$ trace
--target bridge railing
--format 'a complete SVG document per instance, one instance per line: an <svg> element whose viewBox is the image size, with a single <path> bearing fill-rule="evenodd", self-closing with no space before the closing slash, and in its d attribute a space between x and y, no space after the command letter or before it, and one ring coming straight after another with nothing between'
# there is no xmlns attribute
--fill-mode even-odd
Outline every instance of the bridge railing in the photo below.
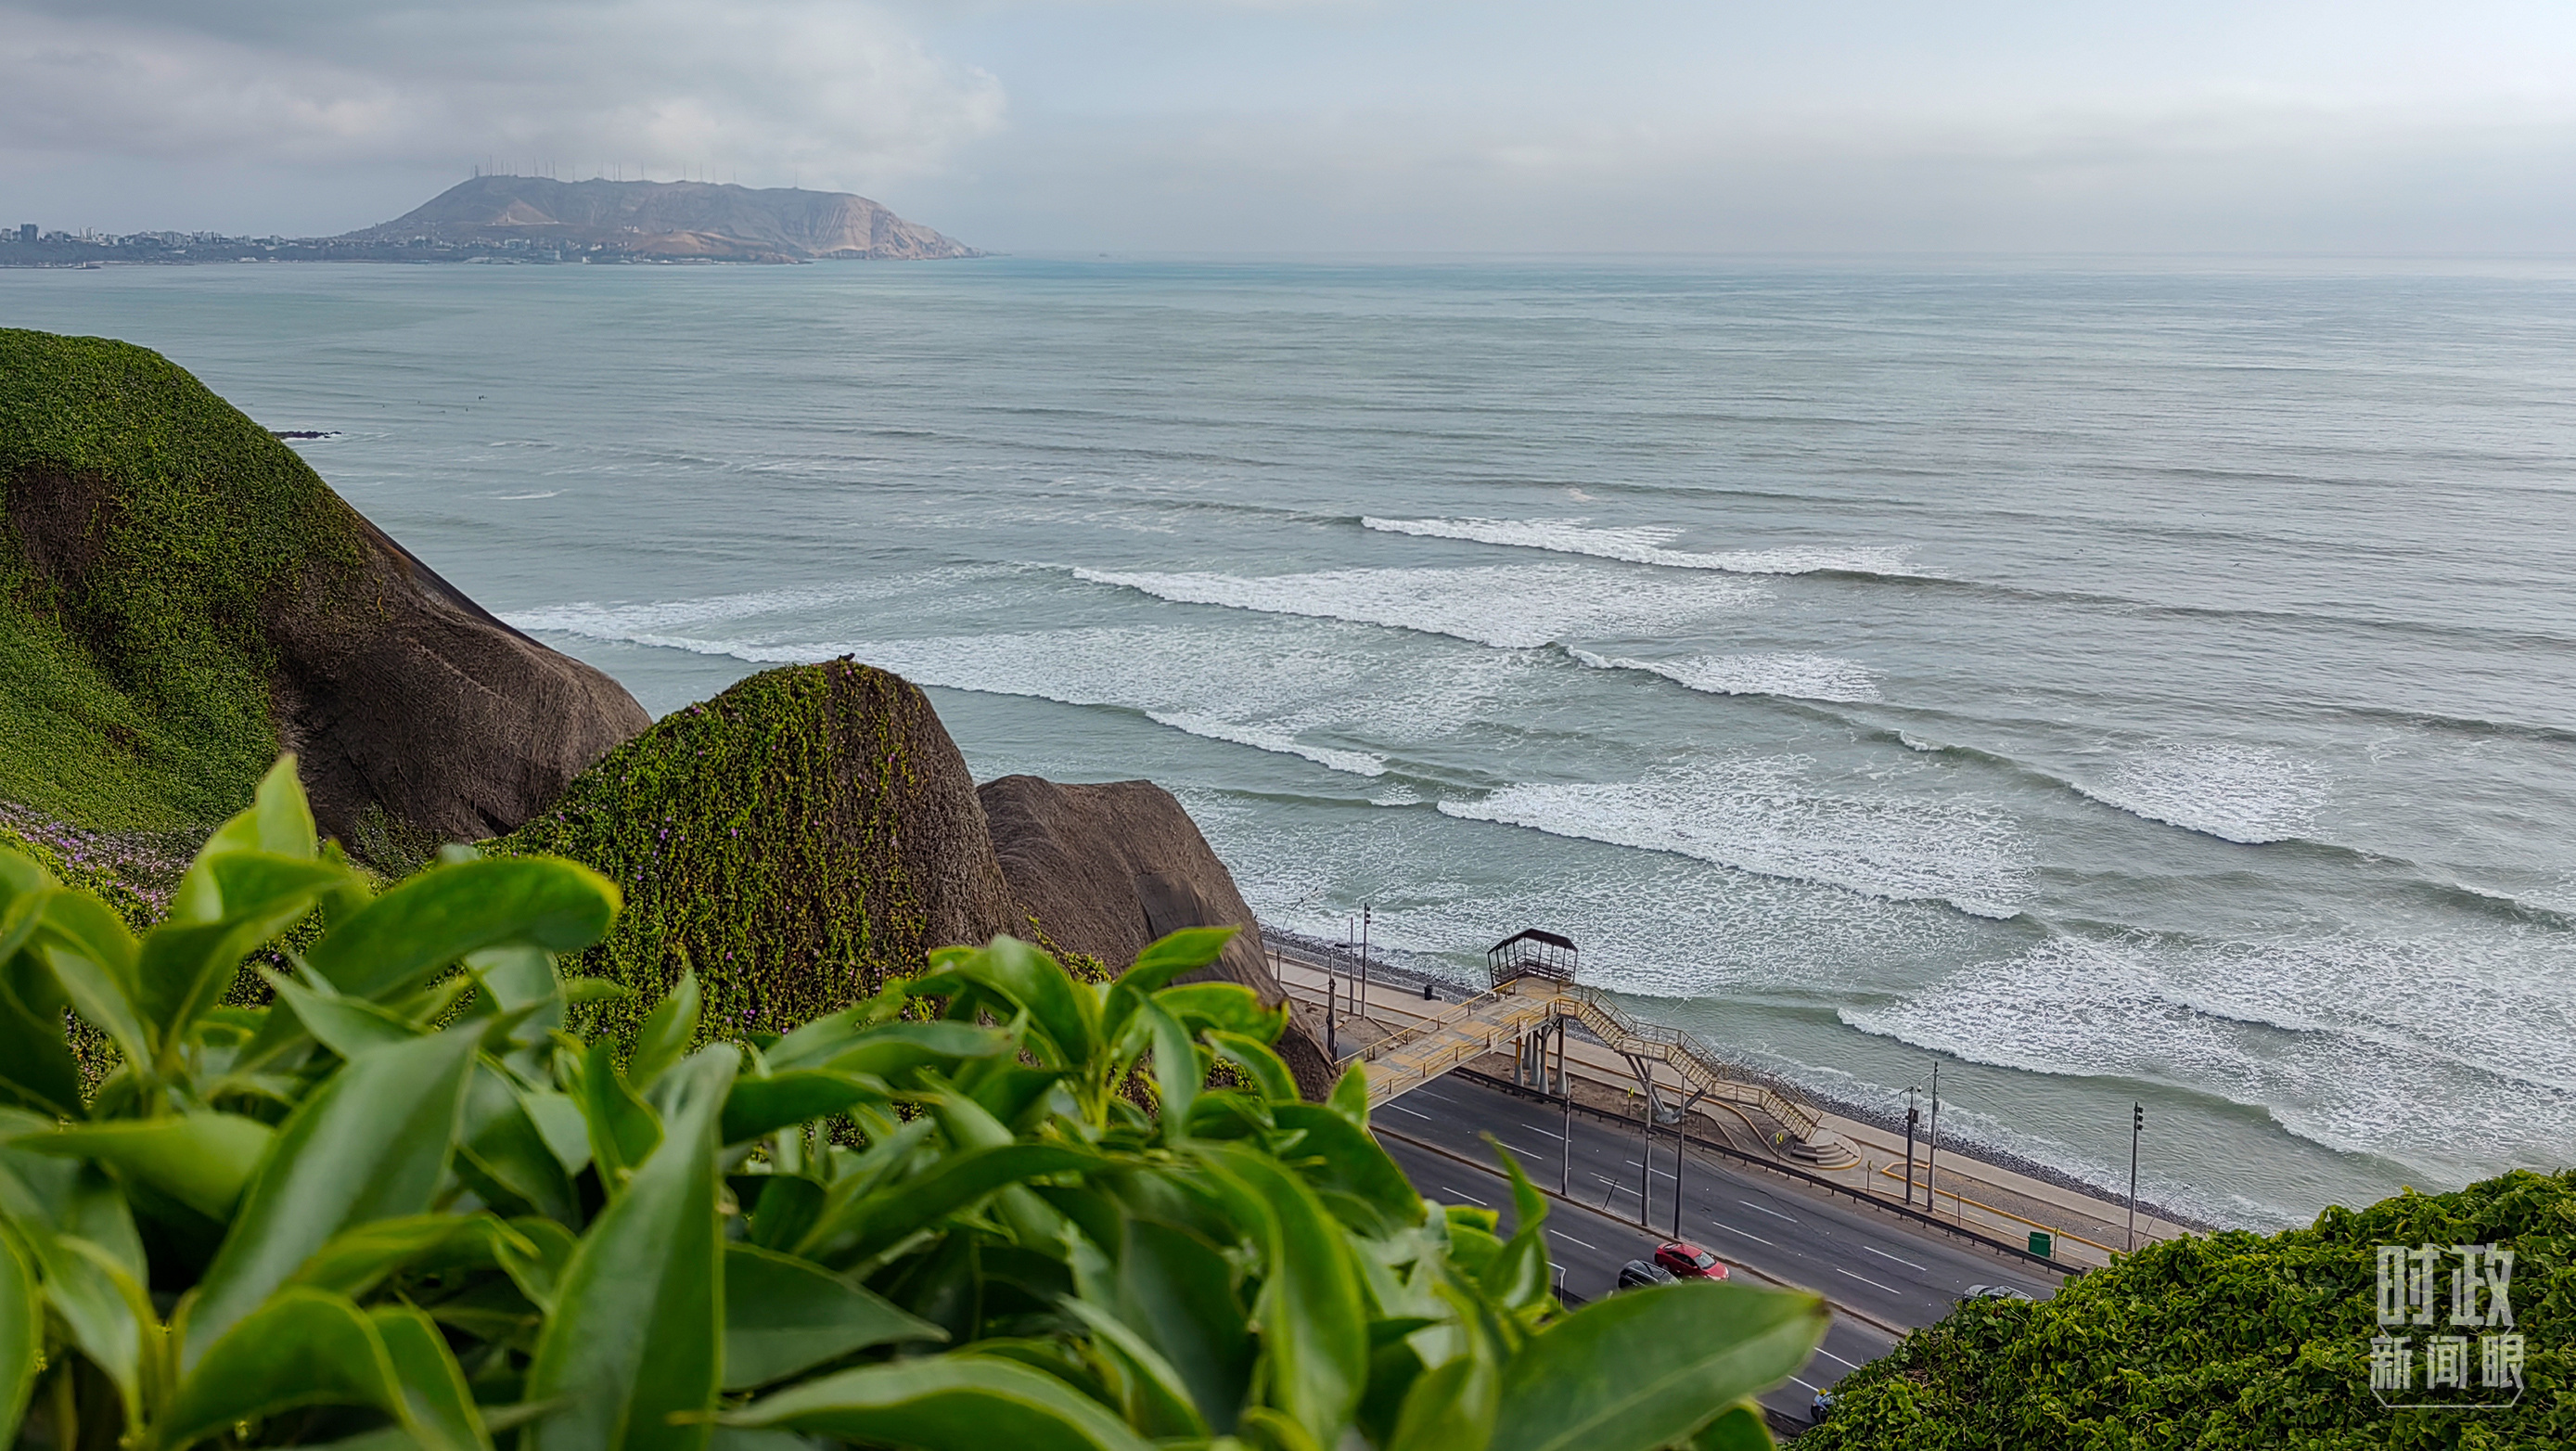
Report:
<svg viewBox="0 0 2576 1451"><path fill-rule="evenodd" d="M1598 989L1550 980L1556 997L1570 1006L1574 1016L1615 1051L1666 1062L1694 1086L1715 1097L1762 1110L1803 1142L1825 1132L1821 1112L1785 1086L1750 1074L1709 1054L1692 1033L1635 1018ZM1520 977L1537 974L1513 974L1497 984L1497 990Z"/></svg>

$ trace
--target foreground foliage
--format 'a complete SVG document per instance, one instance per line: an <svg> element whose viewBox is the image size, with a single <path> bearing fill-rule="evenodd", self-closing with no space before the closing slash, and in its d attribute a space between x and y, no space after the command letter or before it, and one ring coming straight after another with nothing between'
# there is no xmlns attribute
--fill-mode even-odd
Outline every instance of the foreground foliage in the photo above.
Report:
<svg viewBox="0 0 2576 1451"><path fill-rule="evenodd" d="M1843 1380L1828 1424L1798 1440L1802 1450L1964 1451L1968 1448L2276 1448L2563 1448L2576 1443L2576 1172L2552 1177L2519 1171L2448 1195L2403 1194L2360 1211L2331 1208L2309 1228L2268 1236L2242 1232L2187 1237L2142 1250L2074 1281L2047 1302L1976 1301ZM2389 1410L2371 1397L2368 1356L2377 1326L2376 1245L2493 1244L2517 1250L2509 1297L2528 1348L2524 1396L2511 1410Z"/></svg>
<svg viewBox="0 0 2576 1451"><path fill-rule="evenodd" d="M0 853L0 1088L20 1106L0 1111L0 1443L47 1447L331 1444L347 1448L781 1448L822 1443L1060 1451L1239 1445L1269 1451L1630 1451L1768 1443L1744 1397L1799 1366L1824 1326L1816 1299L1701 1283L1644 1290L1566 1314L1550 1295L1544 1200L1515 1175L1517 1228L1501 1239L1491 1214L1425 1204L1369 1136L1358 1078L1326 1105L1301 1103L1270 1045L1282 1023L1238 985L1172 981L1216 956L1224 932L1176 933L1107 984L1079 984L1020 942L933 953L929 972L790 1032L698 1049L699 988L687 976L623 1044L574 1034L609 985L558 976L552 957L599 942L620 904L608 880L562 860L452 858L381 893L317 844L289 761L206 846L147 937L19 855ZM258 1008L221 1002L245 954L318 911L323 927ZM86 1103L60 1028L66 1006L115 1040L122 1064Z"/></svg>

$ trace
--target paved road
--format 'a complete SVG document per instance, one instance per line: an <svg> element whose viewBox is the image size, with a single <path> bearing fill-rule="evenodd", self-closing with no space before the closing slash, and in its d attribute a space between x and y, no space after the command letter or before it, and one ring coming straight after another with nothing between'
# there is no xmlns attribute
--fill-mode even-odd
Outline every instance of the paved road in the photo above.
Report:
<svg viewBox="0 0 2576 1451"><path fill-rule="evenodd" d="M2053 1293L2057 1277L1901 1220L1803 1190L1802 1186L1692 1150L1684 1172L1681 1233L1729 1262L1821 1294L1841 1308L1902 1329L1928 1324L1948 1313L1959 1294L1972 1284L2009 1284L2037 1297ZM1563 1122L1561 1110L1451 1075L1381 1107L1371 1116L1391 1154L1430 1198L1495 1208L1509 1221L1510 1194L1501 1173L1460 1163L1435 1148L1485 1164L1494 1160L1481 1135L1489 1132L1516 1156L1534 1182L1553 1191L1558 1181ZM1672 1139L1660 1133L1653 1148L1651 1230L1639 1228L1640 1134L1576 1115L1571 1195L1583 1208L1556 1203L1548 1227L1565 1290L1588 1300L1610 1293L1620 1264L1646 1255L1672 1231ZM1889 1348L1894 1337L1866 1321L1838 1313L1817 1358L1796 1381L1763 1399L1803 1418L1810 1392Z"/></svg>

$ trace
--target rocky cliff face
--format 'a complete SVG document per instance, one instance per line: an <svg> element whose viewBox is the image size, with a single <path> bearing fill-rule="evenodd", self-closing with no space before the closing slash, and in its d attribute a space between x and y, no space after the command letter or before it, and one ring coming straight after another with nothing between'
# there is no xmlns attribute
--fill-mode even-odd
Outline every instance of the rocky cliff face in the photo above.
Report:
<svg viewBox="0 0 2576 1451"><path fill-rule="evenodd" d="M1224 866L1180 804L1165 790L1145 780L1072 786L1025 775L1000 778L978 788L996 856L1013 894L1057 945L1122 966L1149 942L1181 927L1231 925L1241 929L1217 964L1197 975L1243 983L1275 1006L1287 996L1268 966L1256 919ZM1279 1047L1307 1096L1319 1098L1331 1088L1331 1070L1315 1026L1296 1014Z"/></svg>
<svg viewBox="0 0 2576 1451"><path fill-rule="evenodd" d="M423 237L455 243L495 241L517 236L556 246L600 247L635 255L750 260L841 258L913 260L977 256L971 248L900 217L871 199L845 193L678 182L557 181L544 178L487 175L462 183L410 213L351 236L381 242Z"/></svg>
<svg viewBox="0 0 2576 1451"><path fill-rule="evenodd" d="M239 808L281 748L298 751L319 825L352 845L476 839L517 826L612 746L650 724L643 710L610 678L503 626L356 513L291 450L157 354L124 343L0 330L0 796L89 828L170 830L206 825Z"/></svg>

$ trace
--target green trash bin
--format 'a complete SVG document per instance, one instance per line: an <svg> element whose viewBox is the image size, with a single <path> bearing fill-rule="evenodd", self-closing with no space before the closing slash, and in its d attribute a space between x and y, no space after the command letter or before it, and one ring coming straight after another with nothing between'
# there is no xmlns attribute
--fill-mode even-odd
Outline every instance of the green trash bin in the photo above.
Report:
<svg viewBox="0 0 2576 1451"><path fill-rule="evenodd" d="M2044 1258L2050 1257L2053 1249L2053 1238L2050 1232L2034 1230L2028 1234L2028 1247L2031 1254Z"/></svg>

